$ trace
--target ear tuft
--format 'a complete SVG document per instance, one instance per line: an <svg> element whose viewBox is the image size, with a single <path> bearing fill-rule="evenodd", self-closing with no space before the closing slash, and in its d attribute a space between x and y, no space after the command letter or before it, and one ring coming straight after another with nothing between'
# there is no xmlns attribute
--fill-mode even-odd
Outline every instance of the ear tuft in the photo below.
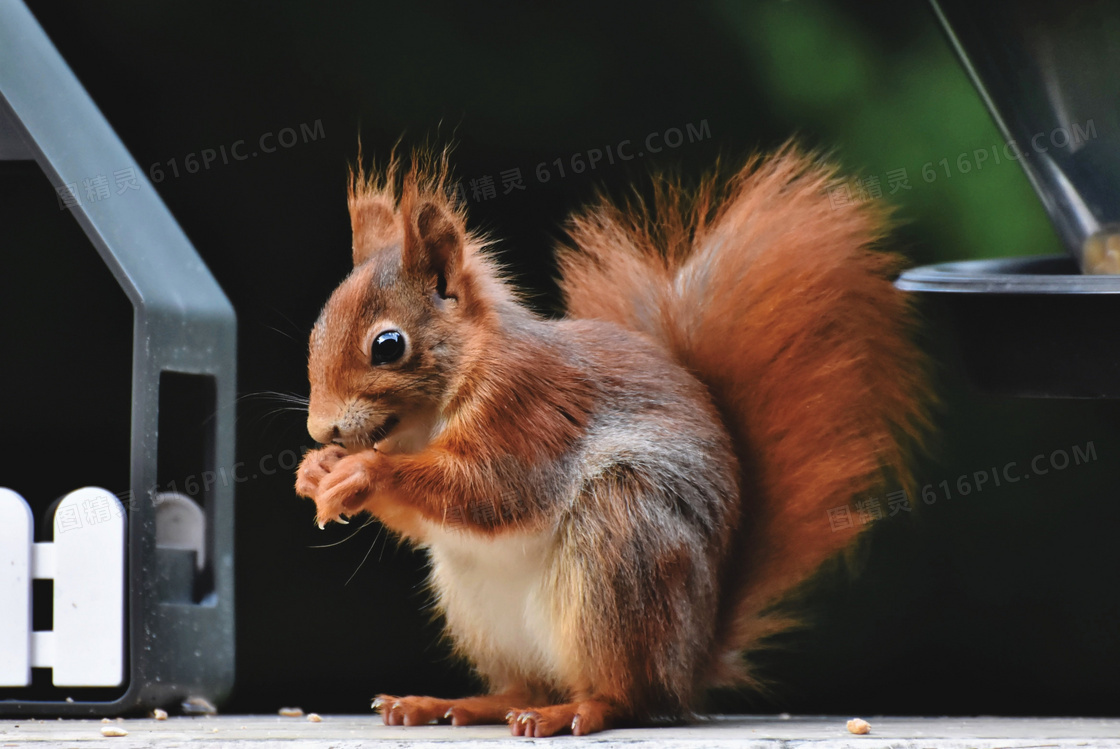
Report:
<svg viewBox="0 0 1120 749"><path fill-rule="evenodd" d="M377 252L401 244L403 224L397 208L395 189L400 171L400 160L394 150L386 164L367 173L364 167L359 143L358 163L350 168L347 189L347 197L353 235L353 260L355 266L360 265Z"/></svg>
<svg viewBox="0 0 1120 749"><path fill-rule="evenodd" d="M400 222L389 201L379 196L368 196L351 201L350 211L353 237L353 262L356 267L366 261L377 251L398 243L401 235Z"/></svg>

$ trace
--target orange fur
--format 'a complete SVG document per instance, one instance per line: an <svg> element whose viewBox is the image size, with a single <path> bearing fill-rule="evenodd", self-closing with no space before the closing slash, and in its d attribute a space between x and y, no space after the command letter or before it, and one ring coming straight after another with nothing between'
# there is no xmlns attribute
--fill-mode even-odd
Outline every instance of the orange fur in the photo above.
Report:
<svg viewBox="0 0 1120 749"><path fill-rule="evenodd" d="M830 208L834 170L789 147L766 159L754 159L723 185L711 178L694 191L660 181L653 203L616 207L604 201L573 218L560 261L569 319L542 321L519 302L447 191L447 159L420 156L403 176L395 157L380 175L352 174L349 192L355 268L327 303L311 339L309 432L328 446L308 454L297 475L297 492L315 500L320 524L364 510L433 555L432 587L456 647L477 666L493 694L460 702L421 697L387 698L386 722L409 724L447 717L459 723L510 719L514 735L593 732L613 724L687 715L706 686L752 679L740 656L789 622L773 613L775 605L852 540L856 529L832 532L826 511L879 484L887 474L906 482L903 443L923 425L921 357L908 341L909 309L889 280L899 261L872 248L884 233L885 215L874 203ZM407 343L383 361L374 346L387 331Z"/></svg>

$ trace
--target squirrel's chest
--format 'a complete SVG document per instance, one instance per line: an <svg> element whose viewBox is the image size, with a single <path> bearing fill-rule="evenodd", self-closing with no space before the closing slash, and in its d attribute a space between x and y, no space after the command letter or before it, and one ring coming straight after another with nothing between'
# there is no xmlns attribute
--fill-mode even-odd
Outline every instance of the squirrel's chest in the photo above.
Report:
<svg viewBox="0 0 1120 749"><path fill-rule="evenodd" d="M450 632L457 643L485 670L488 661L497 671L510 667L549 676L556 673L557 661L555 650L551 563L554 557L555 539L552 533L510 533L491 538L460 532L438 530L428 534L427 543L432 563L432 582L439 606L445 613Z"/></svg>

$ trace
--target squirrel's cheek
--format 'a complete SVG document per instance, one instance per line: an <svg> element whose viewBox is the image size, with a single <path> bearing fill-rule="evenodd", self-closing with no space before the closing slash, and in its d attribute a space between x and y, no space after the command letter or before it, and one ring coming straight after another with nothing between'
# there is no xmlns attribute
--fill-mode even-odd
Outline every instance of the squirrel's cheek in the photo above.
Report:
<svg viewBox="0 0 1120 749"><path fill-rule="evenodd" d="M408 432L393 433L375 445L376 452L387 455L405 453L417 452L424 446L417 443L415 436Z"/></svg>

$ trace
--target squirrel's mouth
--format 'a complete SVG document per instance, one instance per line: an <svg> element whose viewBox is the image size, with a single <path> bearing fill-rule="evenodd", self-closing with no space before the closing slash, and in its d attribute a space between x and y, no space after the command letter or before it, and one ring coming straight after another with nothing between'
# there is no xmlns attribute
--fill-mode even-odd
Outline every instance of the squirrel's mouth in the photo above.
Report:
<svg viewBox="0 0 1120 749"><path fill-rule="evenodd" d="M366 438L369 444L375 445L385 439L396 427L399 423L399 418L394 415L389 415L381 425L369 433Z"/></svg>

